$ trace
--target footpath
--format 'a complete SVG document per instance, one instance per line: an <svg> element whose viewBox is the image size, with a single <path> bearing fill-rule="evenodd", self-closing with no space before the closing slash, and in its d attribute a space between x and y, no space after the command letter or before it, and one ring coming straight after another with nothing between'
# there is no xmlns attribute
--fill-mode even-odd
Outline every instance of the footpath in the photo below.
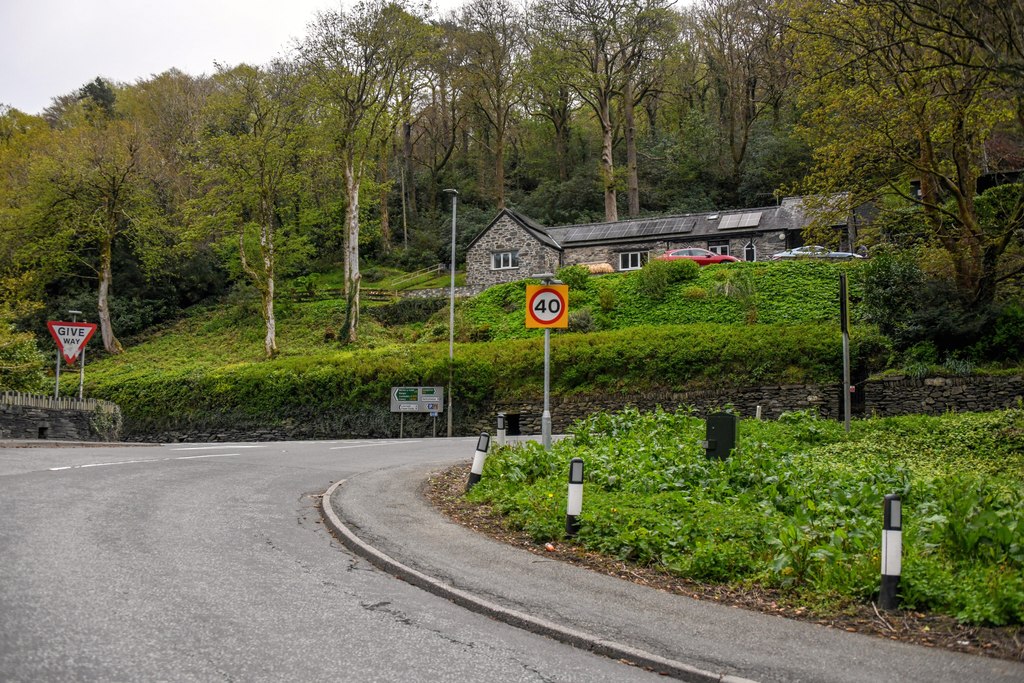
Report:
<svg viewBox="0 0 1024 683"><path fill-rule="evenodd" d="M1024 683L1024 664L900 643L666 593L553 560L499 542L449 521L426 500L423 487L430 472L442 469L442 463L419 464L364 473L334 485L323 498L324 519L347 547L396 577L496 619L617 659L623 659L682 680L703 682L778 681L854 682L907 681L960 683L966 681Z"/></svg>

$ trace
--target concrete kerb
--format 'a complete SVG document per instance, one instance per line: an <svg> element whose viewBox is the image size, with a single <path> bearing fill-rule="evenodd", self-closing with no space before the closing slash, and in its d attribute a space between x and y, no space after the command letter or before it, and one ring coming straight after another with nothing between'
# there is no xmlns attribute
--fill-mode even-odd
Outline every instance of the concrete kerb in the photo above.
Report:
<svg viewBox="0 0 1024 683"><path fill-rule="evenodd" d="M635 648L501 606L438 580L409 567L361 540L337 515L330 500L346 481L340 480L332 485L321 497L321 512L325 522L344 546L382 570L417 587L449 600L460 606L519 628L615 659L620 659L684 681L695 683L755 683L749 679L707 671L681 662L669 659Z"/></svg>

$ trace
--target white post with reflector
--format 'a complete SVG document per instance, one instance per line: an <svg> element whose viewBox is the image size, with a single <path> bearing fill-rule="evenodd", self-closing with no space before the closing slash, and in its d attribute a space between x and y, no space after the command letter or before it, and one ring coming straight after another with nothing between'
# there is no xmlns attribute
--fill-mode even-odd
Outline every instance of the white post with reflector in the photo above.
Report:
<svg viewBox="0 0 1024 683"><path fill-rule="evenodd" d="M506 415L502 412L497 413L497 424L496 437L498 446L505 446L506 442Z"/></svg>
<svg viewBox="0 0 1024 683"><path fill-rule="evenodd" d="M898 608L897 592L901 573L902 539L902 524L901 501L900 496L896 494L889 494L884 497L883 506L883 520L881 562L881 581L879 597L879 607L886 610L893 610Z"/></svg>
<svg viewBox="0 0 1024 683"><path fill-rule="evenodd" d="M579 532L579 524L578 517L582 510L584 461L577 457L570 461L567 508L566 521L566 536L573 537Z"/></svg>
<svg viewBox="0 0 1024 683"><path fill-rule="evenodd" d="M467 493L481 479L482 471L489 447L490 437L488 433L482 432L479 437L471 469L466 488Z"/></svg>

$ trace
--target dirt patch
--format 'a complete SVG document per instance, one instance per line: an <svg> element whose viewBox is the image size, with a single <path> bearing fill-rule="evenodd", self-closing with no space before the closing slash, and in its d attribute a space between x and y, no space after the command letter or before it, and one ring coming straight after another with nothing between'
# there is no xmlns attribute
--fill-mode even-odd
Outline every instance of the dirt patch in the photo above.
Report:
<svg viewBox="0 0 1024 683"><path fill-rule="evenodd" d="M502 516L488 506L469 502L463 496L469 472L469 463L431 474L424 490L433 505L453 521L502 542L519 547L550 559L556 559L639 584L672 593L819 624L825 626L935 648L940 648L1024 662L1024 630L1020 627L974 627L961 624L951 617L910 611L880 612L872 605L856 605L836 614L818 614L805 607L793 605L784 591L755 588L746 589L694 582L671 575L654 567L645 567L602 555L565 541L554 541L552 551L522 532L508 529Z"/></svg>

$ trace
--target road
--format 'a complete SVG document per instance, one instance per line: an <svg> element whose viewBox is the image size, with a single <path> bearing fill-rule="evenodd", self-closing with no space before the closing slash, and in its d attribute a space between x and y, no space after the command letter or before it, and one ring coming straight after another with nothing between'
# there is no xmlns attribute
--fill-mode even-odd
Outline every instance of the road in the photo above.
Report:
<svg viewBox="0 0 1024 683"><path fill-rule="evenodd" d="M443 464L471 459L476 439L199 444L102 448L0 448L0 679L7 681L155 681L650 681L664 678L488 619L397 580L349 553L324 530L316 505L320 494L333 482L363 472L414 462Z"/></svg>

